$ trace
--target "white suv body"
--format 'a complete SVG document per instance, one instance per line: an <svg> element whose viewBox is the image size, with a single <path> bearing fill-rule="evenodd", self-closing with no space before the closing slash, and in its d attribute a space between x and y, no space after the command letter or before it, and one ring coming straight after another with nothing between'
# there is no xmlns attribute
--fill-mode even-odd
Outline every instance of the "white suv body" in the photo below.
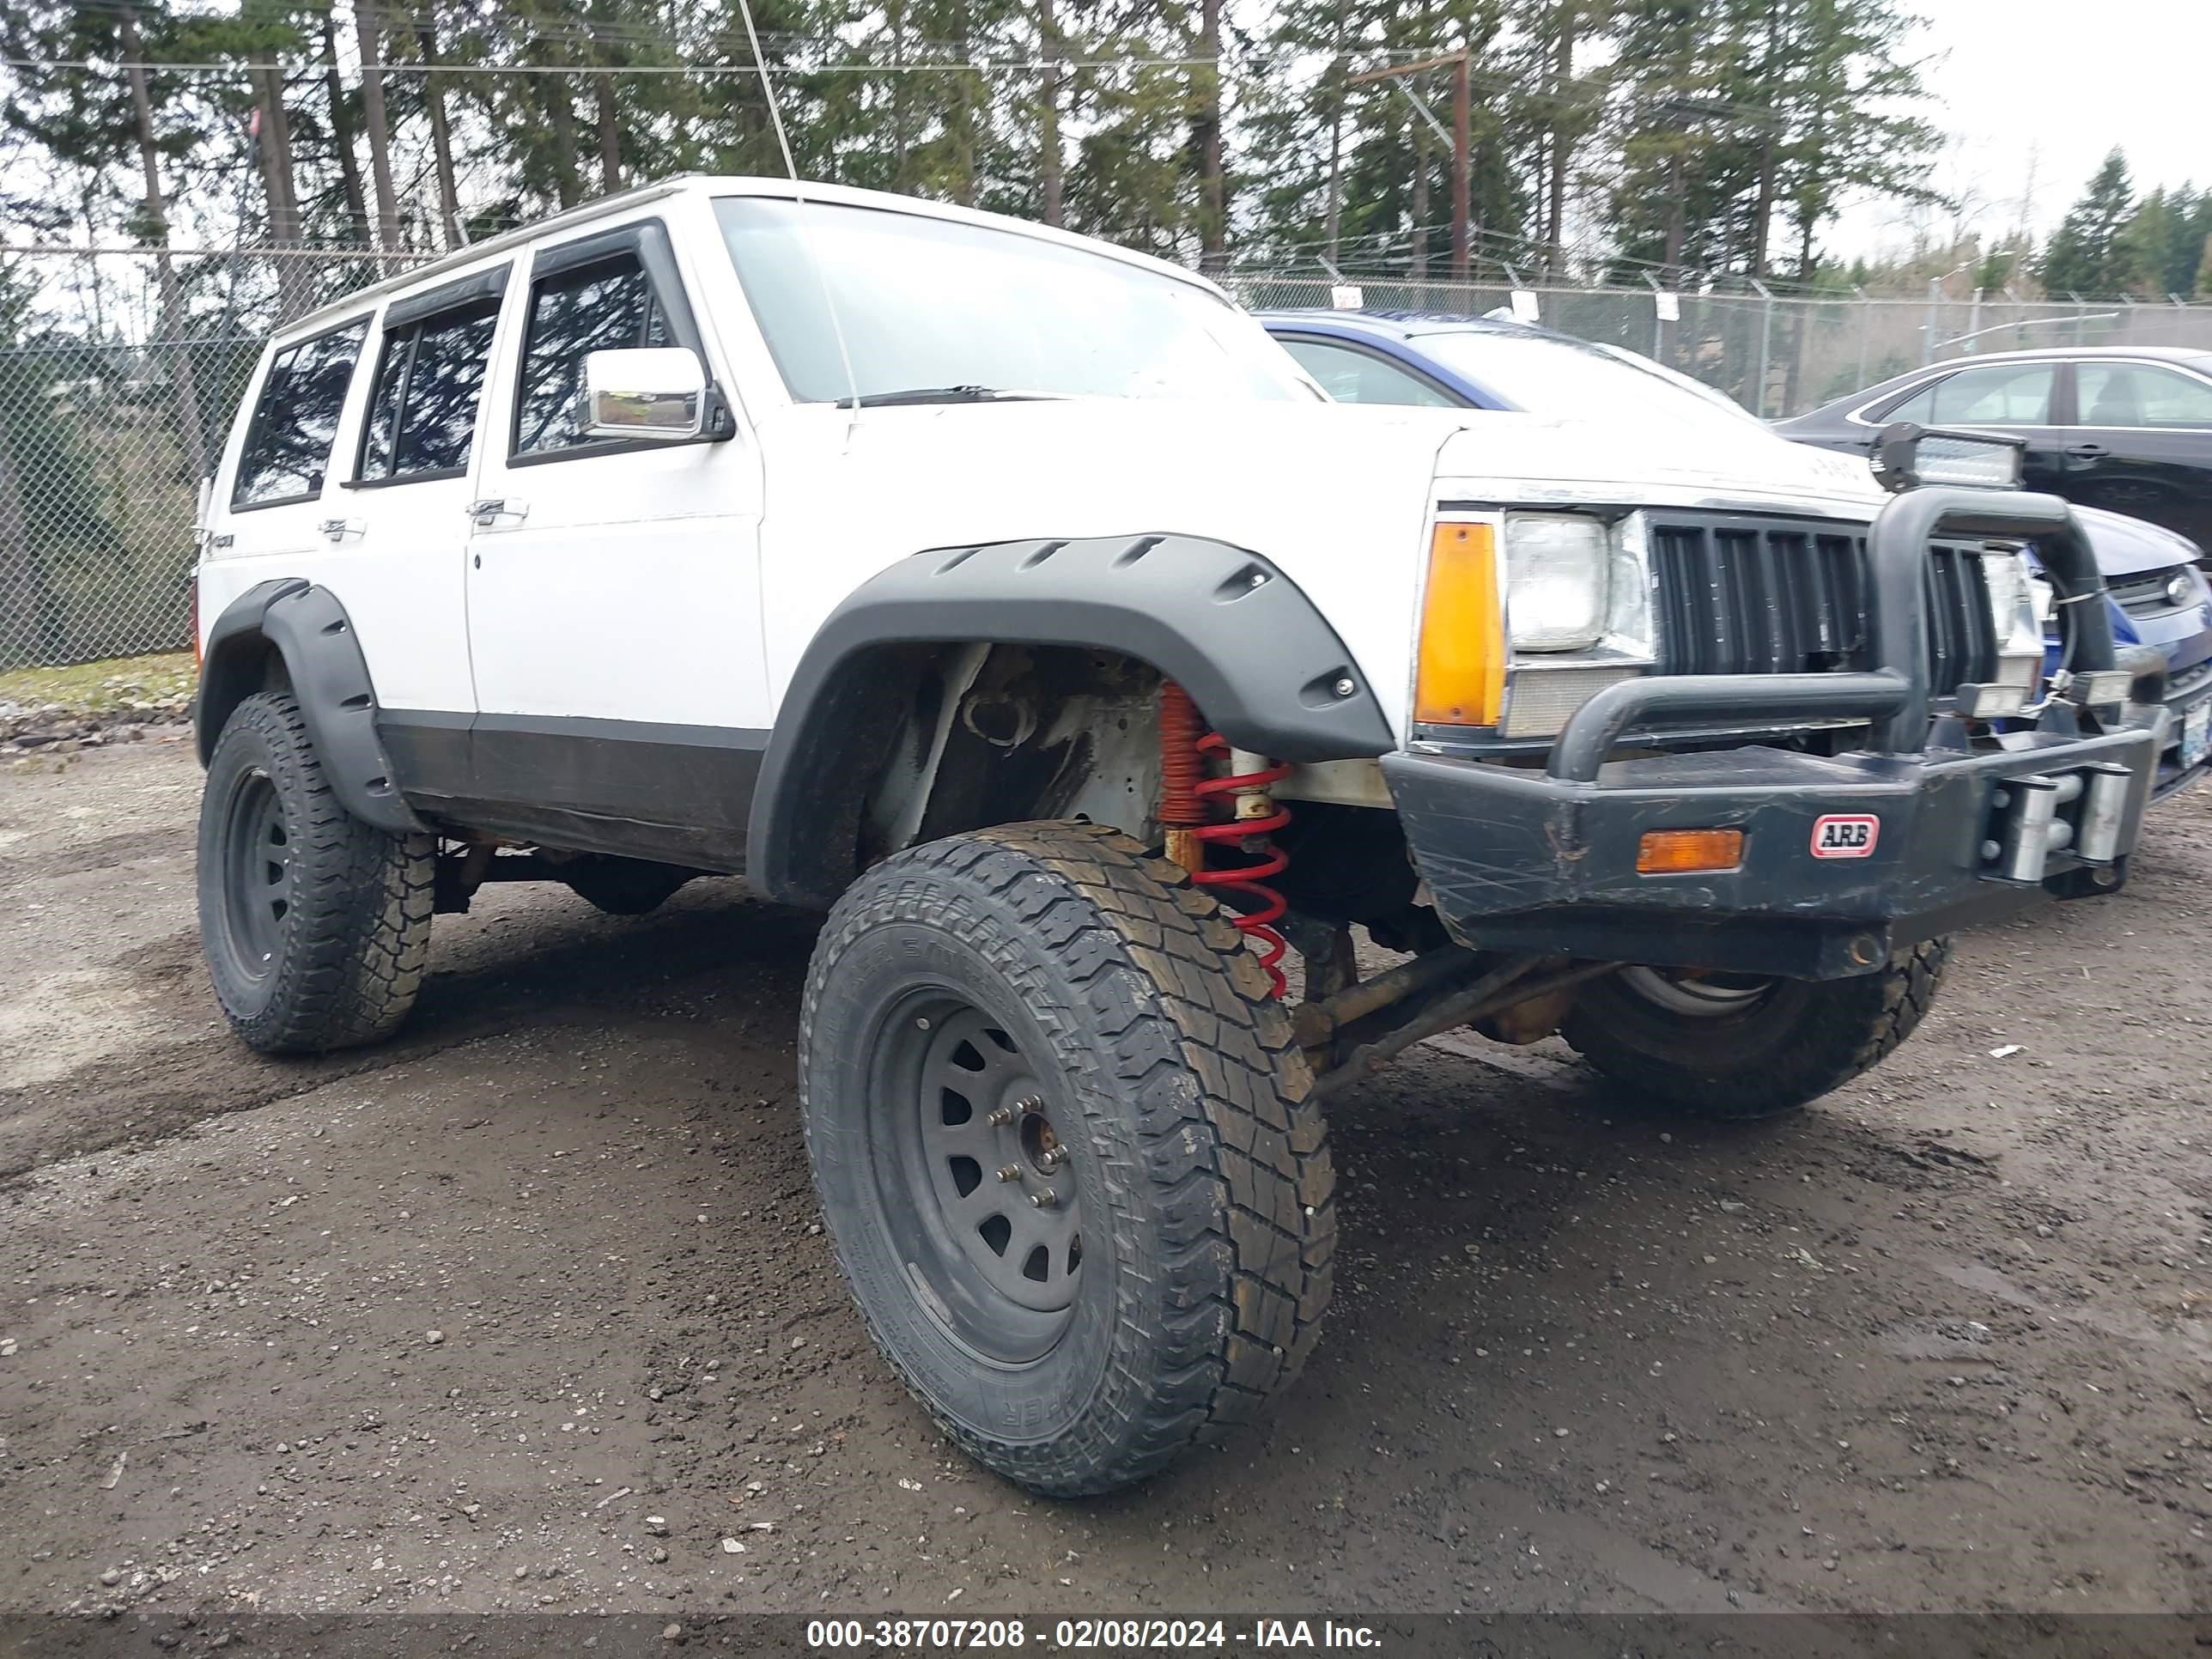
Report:
<svg viewBox="0 0 2212 1659"><path fill-rule="evenodd" d="M1365 672L1395 732L1406 732L1417 592L1436 492L1534 501L1613 498L1631 481L1639 498L1871 518L1864 468L1814 451L1789 461L1716 431L1665 437L1510 414L1353 410L1310 398L1222 406L1176 398L938 404L852 410L796 397L778 370L714 221L716 198L793 198L792 185L754 179L688 179L586 208L328 306L278 335L242 408L256 407L273 362L300 345L360 329L359 365L331 437L335 462L319 487L264 506L235 501L247 419L234 428L217 475L198 585L202 628L273 569L333 588L353 617L383 711L624 720L767 732L803 649L831 610L878 569L920 549L1032 537L1137 535L1166 526L1262 550L1316 602ZM660 227L711 377L732 403L737 435L728 442L518 453L518 383L528 299L549 264L556 281L573 250L648 224ZM465 465L381 483L359 477L373 368L392 339L391 307L501 283ZM1257 358L1282 355L1205 279L1164 263L1042 228L939 204L899 199L896 211L1121 261L1219 306ZM817 185L804 192L830 228L837 211L883 213L884 198Z"/></svg>
<svg viewBox="0 0 2212 1659"><path fill-rule="evenodd" d="M605 200L340 300L276 337L242 404L200 528L200 908L206 959L233 1027L268 1053L322 1051L394 1030L423 982L430 921L492 879L560 880L604 909L638 915L698 873L741 874L772 898L829 909L802 1009L799 1091L824 1216L883 1351L957 1440L989 1466L1047 1492L1105 1491L1238 1421L1296 1375L1328 1296L1335 1219L1321 1104L1422 1036L1467 1024L1510 1042L1559 1031L1617 1085L1677 1110L1753 1116L1803 1104L1886 1055L1929 1006L1954 927L2122 884L2165 717L2119 668L2088 550L2063 503L2007 489L1911 489L1878 509L1856 464L1718 417L1660 433L1514 414L1339 407L1212 283L1146 257L996 216L855 191L690 178ZM2068 672L2049 682L2019 539L2035 538L2069 621ZM1361 981L1351 928L1413 960ZM1295 1024L1278 961L1293 944L1304 966ZM1925 459L1911 434L1883 449L1898 477Z"/></svg>

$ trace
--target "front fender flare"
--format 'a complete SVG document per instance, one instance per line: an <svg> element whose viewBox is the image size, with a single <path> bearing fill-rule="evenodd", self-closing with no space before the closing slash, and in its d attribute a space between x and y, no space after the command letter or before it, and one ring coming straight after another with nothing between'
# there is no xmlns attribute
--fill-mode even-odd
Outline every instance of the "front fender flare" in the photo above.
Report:
<svg viewBox="0 0 2212 1659"><path fill-rule="evenodd" d="M334 592L294 576L258 583L228 605L210 629L192 716L198 757L206 765L225 722L240 701L261 689L265 653L272 647L281 655L317 756L338 800L351 815L391 835L428 833L401 795L390 759L375 729L376 702L364 655L343 605Z"/></svg>
<svg viewBox="0 0 2212 1659"><path fill-rule="evenodd" d="M750 816L748 880L780 902L827 907L852 873L835 878L819 849L823 838L842 836L853 727L883 720L886 679L866 666L907 649L959 643L1032 644L1110 650L1149 664L1189 691L1210 726L1237 747L1294 763L1376 757L1397 746L1379 702L1340 637L1304 592L1265 557L1217 540L1170 533L1137 537L1012 542L919 553L884 570L852 592L825 621L804 654L780 706Z"/></svg>

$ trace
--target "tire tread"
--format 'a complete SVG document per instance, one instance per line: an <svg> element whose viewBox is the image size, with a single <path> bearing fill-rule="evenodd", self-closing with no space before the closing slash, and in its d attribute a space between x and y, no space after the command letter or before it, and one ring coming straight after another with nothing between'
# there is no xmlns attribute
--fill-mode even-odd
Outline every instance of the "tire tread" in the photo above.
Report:
<svg viewBox="0 0 2212 1659"><path fill-rule="evenodd" d="M1146 1208L1158 1218L1154 1328L1137 1328L1136 1301L1122 1298L1102 1420L1048 1443L1003 1443L938 1413L939 1421L970 1456L1037 1491L1067 1495L1110 1491L1150 1474L1188 1447L1214 1442L1290 1383L1313 1348L1331 1288L1335 1236L1334 1170L1310 1073L1286 1015L1242 936L1182 872L1106 825L1049 821L997 827L908 849L864 876L833 911L807 979L801 1050L830 963L871 925L954 890L1002 905L1056 957L1072 983L1107 1083L1127 1105L1138 1148L1131 1170L1148 1185ZM925 1406L932 1403L871 1318L870 1329L892 1366Z"/></svg>

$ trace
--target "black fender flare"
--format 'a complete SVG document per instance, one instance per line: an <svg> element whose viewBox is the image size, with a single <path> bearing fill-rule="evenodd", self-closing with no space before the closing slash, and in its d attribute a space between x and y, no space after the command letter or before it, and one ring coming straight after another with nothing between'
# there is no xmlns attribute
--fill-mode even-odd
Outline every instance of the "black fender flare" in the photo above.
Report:
<svg viewBox="0 0 2212 1659"><path fill-rule="evenodd" d="M391 835L428 833L404 800L375 726L377 706L366 661L347 613L334 592L295 576L258 582L228 605L210 629L193 713L197 750L204 767L226 721L240 702L261 688L265 653L272 647L282 656L310 737L338 800L353 816Z"/></svg>
<svg viewBox="0 0 2212 1659"><path fill-rule="evenodd" d="M884 569L856 589L828 617L803 655L778 709L750 814L747 879L779 902L826 908L852 877L834 849L850 847L852 760L868 752L854 734L884 724L884 697L930 649L954 643L1030 644L1111 650L1147 663L1188 690L1210 725L1238 747L1293 763L1376 757L1397 746L1380 704L1338 635L1304 592L1265 557L1218 540L1171 533L1132 537L1011 542L918 553Z"/></svg>

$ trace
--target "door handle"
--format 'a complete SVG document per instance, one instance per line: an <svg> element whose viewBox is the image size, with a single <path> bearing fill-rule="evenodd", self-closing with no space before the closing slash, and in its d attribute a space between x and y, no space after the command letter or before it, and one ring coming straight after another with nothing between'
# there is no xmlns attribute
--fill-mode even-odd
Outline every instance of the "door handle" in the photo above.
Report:
<svg viewBox="0 0 2212 1659"><path fill-rule="evenodd" d="M465 509L467 514L477 526L489 526L503 520L520 523L527 519L529 509L526 502L503 498L490 498L471 502Z"/></svg>
<svg viewBox="0 0 2212 1659"><path fill-rule="evenodd" d="M2083 443L2067 447L2065 452L2069 455L2085 458L2093 458L2104 455L2111 452L2104 446L2094 443Z"/></svg>
<svg viewBox="0 0 2212 1659"><path fill-rule="evenodd" d="M319 526L319 532L333 543L340 543L349 538L359 538L364 535L368 527L365 520L356 519L333 518L321 521Z"/></svg>

